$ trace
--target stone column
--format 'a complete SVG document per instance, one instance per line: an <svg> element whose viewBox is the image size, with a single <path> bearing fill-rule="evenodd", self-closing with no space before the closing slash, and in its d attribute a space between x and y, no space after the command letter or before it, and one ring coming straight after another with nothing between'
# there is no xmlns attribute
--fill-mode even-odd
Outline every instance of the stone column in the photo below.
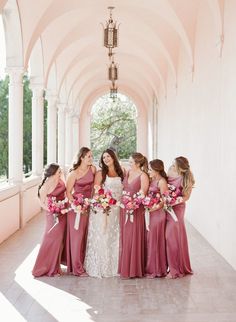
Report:
<svg viewBox="0 0 236 322"><path fill-rule="evenodd" d="M44 98L43 96L44 92L43 85L37 84L31 84L30 87L32 90L32 146L32 175L41 176L43 169L43 162L44 142Z"/></svg>
<svg viewBox="0 0 236 322"><path fill-rule="evenodd" d="M69 166L71 165L73 157L72 153L73 143L72 139L73 137L72 119L72 116L71 109L67 108L66 111L66 154L65 158L66 162L66 165Z"/></svg>
<svg viewBox="0 0 236 322"><path fill-rule="evenodd" d="M53 162L57 162L57 157L56 159L57 153L57 104L57 98L56 94L49 92L48 92L46 96L48 102L47 111L47 163L49 164Z"/></svg>
<svg viewBox="0 0 236 322"><path fill-rule="evenodd" d="M65 113L66 108L66 104L64 104L60 103L59 105L58 103L58 162L64 169L65 167L65 125L66 119L65 121L66 111Z"/></svg>
<svg viewBox="0 0 236 322"><path fill-rule="evenodd" d="M23 82L24 68L7 68L6 71L10 78L9 87L9 105L8 128L8 137L9 155L8 159L9 171L9 183L17 184L21 184L23 180Z"/></svg>
<svg viewBox="0 0 236 322"><path fill-rule="evenodd" d="M74 115L73 118L72 125L73 123L73 148L72 152L73 156L77 154L79 150L80 146L79 148L79 119L78 115Z"/></svg>

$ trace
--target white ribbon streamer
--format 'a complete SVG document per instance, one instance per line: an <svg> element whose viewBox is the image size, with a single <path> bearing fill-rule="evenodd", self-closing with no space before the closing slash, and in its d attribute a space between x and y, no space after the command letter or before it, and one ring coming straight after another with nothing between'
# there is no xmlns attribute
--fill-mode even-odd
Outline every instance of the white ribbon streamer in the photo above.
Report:
<svg viewBox="0 0 236 322"><path fill-rule="evenodd" d="M178 222L178 219L172 207L169 207L167 210L167 212L171 215L172 219L176 222Z"/></svg>
<svg viewBox="0 0 236 322"><path fill-rule="evenodd" d="M48 232L49 234L50 232L59 222L58 215L56 214L52 214L53 218L53 225Z"/></svg>
<svg viewBox="0 0 236 322"><path fill-rule="evenodd" d="M74 225L74 229L78 230L79 226L81 213L80 212L76 212L75 220Z"/></svg>
<svg viewBox="0 0 236 322"><path fill-rule="evenodd" d="M145 220L146 230L149 231L150 219L150 213L148 209L145 209Z"/></svg>
<svg viewBox="0 0 236 322"><path fill-rule="evenodd" d="M131 213L127 213L126 211L126 215L125 224L127 223L129 217L130 222L133 223L134 219L134 215Z"/></svg>

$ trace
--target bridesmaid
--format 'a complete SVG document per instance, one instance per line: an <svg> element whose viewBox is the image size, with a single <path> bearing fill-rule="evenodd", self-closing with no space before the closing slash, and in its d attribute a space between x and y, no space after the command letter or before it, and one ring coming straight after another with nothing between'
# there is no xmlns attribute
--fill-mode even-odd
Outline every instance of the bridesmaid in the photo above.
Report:
<svg viewBox="0 0 236 322"><path fill-rule="evenodd" d="M145 271L147 278L163 277L167 275L167 261L166 257L165 234L166 218L166 214L163 208L163 202L160 202L158 205L153 207L150 211L150 218L149 231L147 231L147 250L146 248L147 258ZM151 182L149 188L149 192L153 192L154 194L159 193L160 195L168 191L167 180L167 176L164 170L164 165L162 160L156 159L149 162L150 168L149 173L151 178Z"/></svg>
<svg viewBox="0 0 236 322"><path fill-rule="evenodd" d="M81 277L88 276L84 268L84 263L87 239L88 225L88 213L81 214L78 229L75 229L74 227L76 215L73 210L68 213L67 220L67 237L66 246L67 268L67 272ZM91 198L92 194L94 179L96 168L92 164L93 159L91 150L86 147L82 147L79 152L77 156L77 160L73 164L72 168L68 176L66 184L67 196L70 201L73 201L74 197L78 194L83 194L83 196L87 198Z"/></svg>
<svg viewBox="0 0 236 322"><path fill-rule="evenodd" d="M126 223L126 217L125 210L121 210L120 223L121 232L120 245L120 252L118 273L120 274L121 278L125 278L140 277L144 276L145 270L144 246L145 236L144 206L140 206L137 210L134 211L133 222L131 222L129 217ZM148 160L140 153L136 152L131 155L129 160L130 166L130 170L125 177L123 183L125 192L130 192L131 196L137 192L142 191L146 195L149 185L149 178L147 174L148 168Z"/></svg>
<svg viewBox="0 0 236 322"><path fill-rule="evenodd" d="M54 226L54 219L52 214L48 212L48 197L56 197L56 200L61 200L65 199L65 192L66 190L64 181L61 178L61 170L58 164L52 163L45 168L43 181L39 186L38 190L38 194L40 201L42 207L46 216L46 227L45 232L41 246L32 272L33 276L37 277L45 275L49 276L60 275L62 272L60 267L64 236L66 228L66 216L62 214L58 217L59 223Z"/></svg>
<svg viewBox="0 0 236 322"><path fill-rule="evenodd" d="M184 157L181 156L176 158L173 164L170 168L168 172L168 183L178 188L182 189L183 201L173 206L173 209L178 219L178 222L175 222L169 214L167 214L166 235L167 254L167 258L169 269L168 278L173 278L182 277L187 274L192 274L193 272L191 268L188 248L188 244L187 237L184 220L185 208L185 203L190 197L195 181L192 172L191 172L188 160Z"/></svg>

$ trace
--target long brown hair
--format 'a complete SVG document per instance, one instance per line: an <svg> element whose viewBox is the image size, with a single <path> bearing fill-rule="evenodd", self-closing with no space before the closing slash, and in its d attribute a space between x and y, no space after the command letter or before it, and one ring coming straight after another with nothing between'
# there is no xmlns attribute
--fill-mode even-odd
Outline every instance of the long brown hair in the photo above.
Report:
<svg viewBox="0 0 236 322"><path fill-rule="evenodd" d="M76 170L80 165L82 161L81 159L85 157L87 153L91 151L88 147L81 147L77 155L76 154L76 158L72 165L72 166L69 171L70 173L72 170Z"/></svg>
<svg viewBox="0 0 236 322"><path fill-rule="evenodd" d="M177 171L183 178L183 192L184 194L188 192L194 186L195 182L194 176L193 175L190 169L190 167L188 159L182 156L175 158L175 162Z"/></svg>
<svg viewBox="0 0 236 322"><path fill-rule="evenodd" d="M52 164L47 165L44 170L43 177L43 179L41 183L38 187L38 197L40 197L40 190L47 179L48 178L55 174L59 168L59 165L55 163L50 163Z"/></svg>
<svg viewBox="0 0 236 322"><path fill-rule="evenodd" d="M162 160L158 159L155 159L149 162L149 163L152 169L157 172L164 178L167 180L167 175L164 169L164 164Z"/></svg>
<svg viewBox="0 0 236 322"><path fill-rule="evenodd" d="M142 154L138 152L135 152L131 154L131 156L133 159L135 163L136 164L140 166L141 170L148 174L148 161L146 157Z"/></svg>
<svg viewBox="0 0 236 322"><path fill-rule="evenodd" d="M104 150L101 156L99 163L99 165L102 171L102 183L104 183L106 179L106 177L108 173L108 166L104 163L103 158L104 153L108 153L111 157L113 159L114 165L115 170L117 174L121 179L123 182L124 176L124 174L120 164L118 160L118 158L116 154L113 150L108 148L109 149Z"/></svg>

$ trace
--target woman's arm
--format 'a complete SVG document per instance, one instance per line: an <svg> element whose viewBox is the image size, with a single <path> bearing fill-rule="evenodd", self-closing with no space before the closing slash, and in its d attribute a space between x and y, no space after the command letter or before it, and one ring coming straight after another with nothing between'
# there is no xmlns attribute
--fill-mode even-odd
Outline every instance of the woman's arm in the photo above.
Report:
<svg viewBox="0 0 236 322"><path fill-rule="evenodd" d="M122 169L124 176L125 177L127 173L127 171L125 167L122 167Z"/></svg>
<svg viewBox="0 0 236 322"><path fill-rule="evenodd" d="M149 186L149 178L147 174L143 172L141 175L141 189L140 189L144 194L145 195L147 194Z"/></svg>
<svg viewBox="0 0 236 322"><path fill-rule="evenodd" d="M94 187L96 185L101 186L102 180L102 171L100 170L96 172L94 182Z"/></svg>
<svg viewBox="0 0 236 322"><path fill-rule="evenodd" d="M186 193L185 191L185 194L183 196L179 197L177 197L177 199L173 206L180 204L185 202L190 198L192 190L192 186L191 189L190 187Z"/></svg>
<svg viewBox="0 0 236 322"><path fill-rule="evenodd" d="M168 188L167 181L163 178L159 180L158 185L158 186L160 190L161 195L163 195L167 190L168 192ZM160 201L157 205L154 205L150 211L150 212L158 210L162 208L163 208L164 204L164 201Z"/></svg>
<svg viewBox="0 0 236 322"><path fill-rule="evenodd" d="M41 188L40 190L39 203L42 208L47 211L48 209L47 193L46 182Z"/></svg>
<svg viewBox="0 0 236 322"><path fill-rule="evenodd" d="M76 178L74 171L70 172L67 178L66 185L66 190L67 198L70 200L68 201L73 201L74 198L73 197L72 193Z"/></svg>
<svg viewBox="0 0 236 322"><path fill-rule="evenodd" d="M102 180L102 174L101 170L100 170L96 172L94 182L94 187L96 186L101 186ZM95 189L93 188L92 196L94 195L95 191Z"/></svg>
<svg viewBox="0 0 236 322"><path fill-rule="evenodd" d="M93 164L91 167L91 168L94 175L96 174L96 168Z"/></svg>
<svg viewBox="0 0 236 322"><path fill-rule="evenodd" d="M40 191L39 201L40 205L44 210L48 211L48 200L47 195L49 194L56 188L57 182L55 182L52 178L48 178L41 188Z"/></svg>

